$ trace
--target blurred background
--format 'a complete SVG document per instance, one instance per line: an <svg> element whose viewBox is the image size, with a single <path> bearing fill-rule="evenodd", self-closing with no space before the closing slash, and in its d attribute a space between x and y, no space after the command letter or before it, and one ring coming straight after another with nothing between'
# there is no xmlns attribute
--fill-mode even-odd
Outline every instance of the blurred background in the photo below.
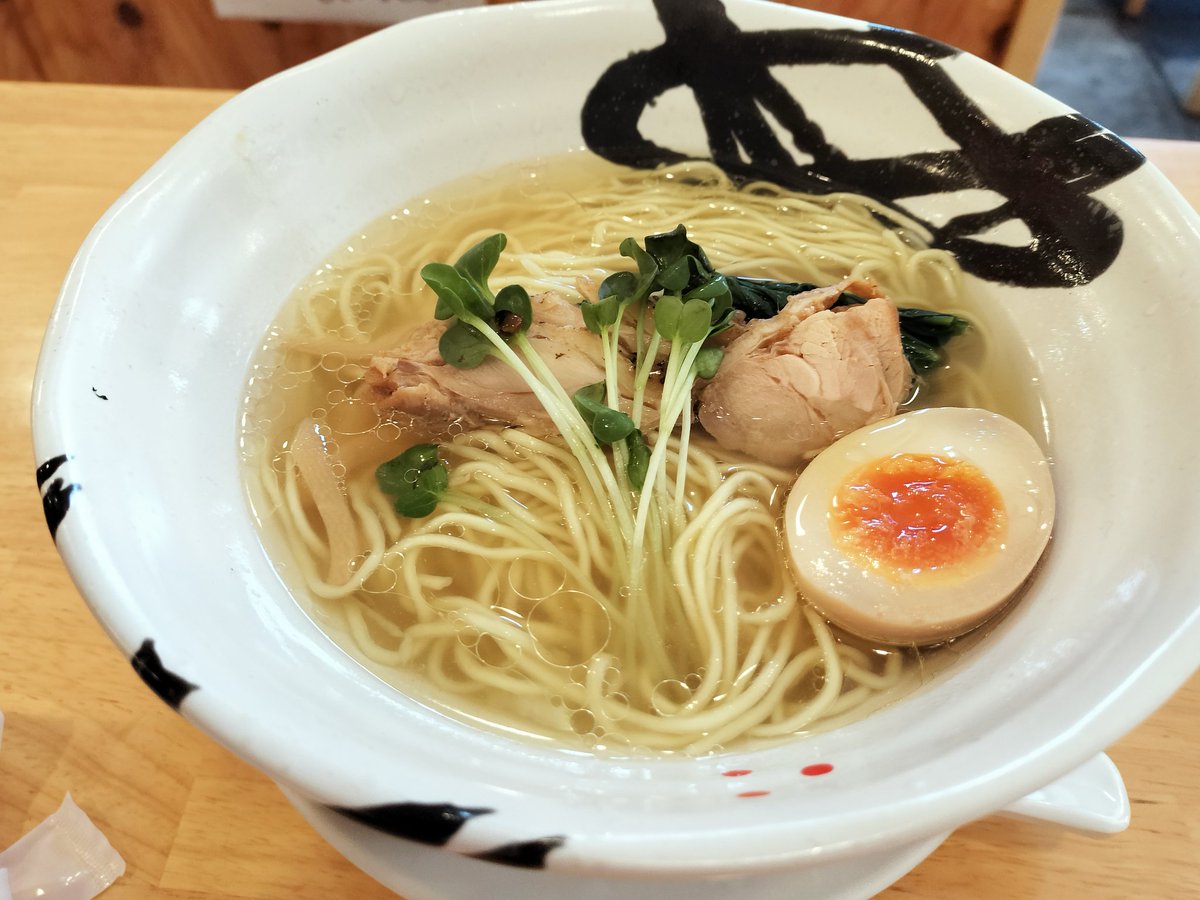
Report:
<svg viewBox="0 0 1200 900"><path fill-rule="evenodd" d="M68 4L39 0L0 0L0 79L221 88L241 88L393 22L434 12L509 0L73 0ZM1112 130L1130 136L1200 139L1200 0L784 0L798 5L915 30L968 50L1032 82Z"/></svg>

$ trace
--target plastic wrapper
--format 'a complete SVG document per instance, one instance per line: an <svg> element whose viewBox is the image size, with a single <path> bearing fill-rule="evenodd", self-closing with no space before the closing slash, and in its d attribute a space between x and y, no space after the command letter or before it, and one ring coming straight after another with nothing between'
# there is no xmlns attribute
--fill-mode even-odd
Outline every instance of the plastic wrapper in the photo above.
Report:
<svg viewBox="0 0 1200 900"><path fill-rule="evenodd" d="M104 890L125 872L125 862L99 830L67 794L58 810L6 850L0 853L0 900L89 900Z"/></svg>

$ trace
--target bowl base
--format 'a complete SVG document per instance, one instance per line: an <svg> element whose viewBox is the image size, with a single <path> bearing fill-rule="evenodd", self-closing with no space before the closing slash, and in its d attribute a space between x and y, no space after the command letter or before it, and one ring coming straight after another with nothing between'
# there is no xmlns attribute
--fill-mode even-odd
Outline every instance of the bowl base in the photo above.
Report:
<svg viewBox="0 0 1200 900"><path fill-rule="evenodd" d="M901 847L793 871L738 878L672 880L567 875L551 871L522 869L481 861L386 835L350 820L281 786L282 792L312 827L347 859L384 886L410 900L461 900L485 896L492 900L520 900L537 896L570 897L574 900L606 900L616 896L628 900L719 900L735 895L740 900L774 900L782 896L815 896L831 900L861 900L871 897L916 867L948 837L947 832Z"/></svg>

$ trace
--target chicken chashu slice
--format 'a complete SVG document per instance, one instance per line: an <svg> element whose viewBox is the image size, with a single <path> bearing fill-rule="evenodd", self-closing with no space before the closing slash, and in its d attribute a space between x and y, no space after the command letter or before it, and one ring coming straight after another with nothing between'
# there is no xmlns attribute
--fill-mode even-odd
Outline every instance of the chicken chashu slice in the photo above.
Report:
<svg viewBox="0 0 1200 900"><path fill-rule="evenodd" d="M716 375L699 393L699 420L706 430L724 447L743 452L770 464L786 467L798 466L850 431L895 414L910 389L912 372L903 352L896 307L869 282L850 280L792 296L776 317L752 321L729 345ZM844 290L868 300L863 305L832 306Z"/></svg>
<svg viewBox="0 0 1200 900"><path fill-rule="evenodd" d="M556 426L524 380L503 361L491 357L473 369L459 369L444 363L437 345L449 323L433 320L411 331L399 347L387 354L373 357L364 377L364 396L382 411L395 411L433 433L443 433L453 425L469 430L488 425L513 425L547 436L558 432ZM533 320L525 336L569 396L581 388L606 379L600 338L586 329L579 308L558 293L548 292L531 296ZM624 412L630 412L634 386L634 369L630 359L618 358L618 384ZM652 427L657 420L659 385L647 384L643 428Z"/></svg>

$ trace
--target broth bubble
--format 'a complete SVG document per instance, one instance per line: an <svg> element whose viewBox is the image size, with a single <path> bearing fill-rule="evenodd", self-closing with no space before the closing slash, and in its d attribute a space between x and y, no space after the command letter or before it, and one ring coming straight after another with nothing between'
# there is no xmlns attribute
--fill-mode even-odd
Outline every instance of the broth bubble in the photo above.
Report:
<svg viewBox="0 0 1200 900"><path fill-rule="evenodd" d="M515 657L519 655L520 650L519 646L500 641L497 637L488 633L481 635L474 649L477 657L486 665L492 668L503 669L511 668L515 663Z"/></svg>
<svg viewBox="0 0 1200 900"><path fill-rule="evenodd" d="M332 406L327 417L331 430L346 435L365 434L375 429L379 422L379 415L372 403L362 400L347 399Z"/></svg>
<svg viewBox="0 0 1200 900"><path fill-rule="evenodd" d="M538 553L522 557L514 561L508 568L508 583L513 592L523 598L530 600L541 600L561 592L566 579L566 572L561 563L551 553Z"/></svg>
<svg viewBox="0 0 1200 900"><path fill-rule="evenodd" d="M692 689L682 681L670 679L666 679L658 683L651 692L651 704L657 713L664 716L670 716L678 714L682 708L692 697Z"/></svg>
<svg viewBox="0 0 1200 900"><path fill-rule="evenodd" d="M334 351L325 354L321 357L320 366L325 372L336 372L346 365L346 357L342 353Z"/></svg>
<svg viewBox="0 0 1200 900"><path fill-rule="evenodd" d="M582 685L586 676L586 668L583 664L605 648L609 639L611 624L606 610L598 599L580 591L564 591L538 601L532 608L528 617L528 629L538 656L551 665L563 667L574 666L581 671L575 680L576 671L572 670L572 678Z"/></svg>
<svg viewBox="0 0 1200 900"><path fill-rule="evenodd" d="M591 734L596 725L595 718L591 712L583 708L572 713L570 720L570 728L578 735L586 735Z"/></svg>

